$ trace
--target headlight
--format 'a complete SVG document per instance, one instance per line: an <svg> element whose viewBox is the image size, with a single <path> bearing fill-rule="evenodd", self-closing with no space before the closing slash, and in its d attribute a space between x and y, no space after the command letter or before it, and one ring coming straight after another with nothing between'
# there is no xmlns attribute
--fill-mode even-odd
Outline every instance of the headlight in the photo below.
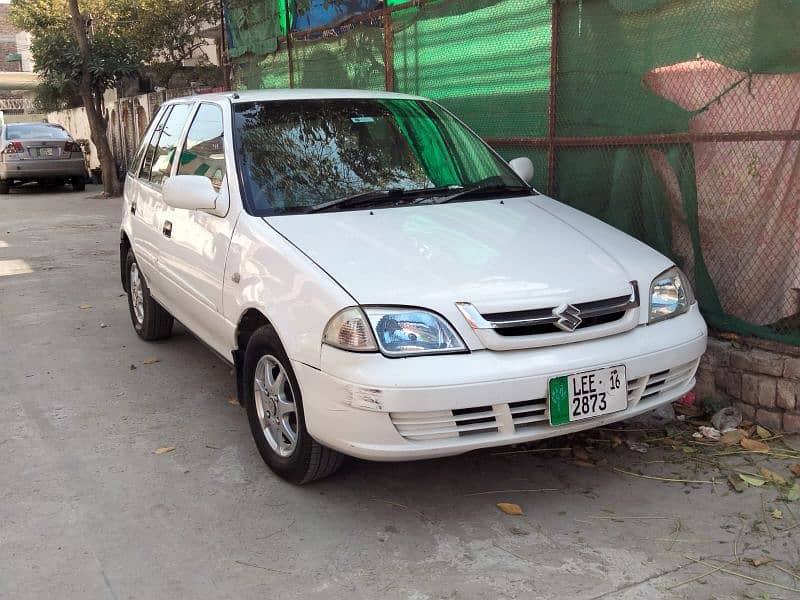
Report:
<svg viewBox="0 0 800 600"><path fill-rule="evenodd" d="M651 284L649 310L649 324L682 314L688 310L695 300L692 290L685 275L676 267L672 267L655 278Z"/></svg>
<svg viewBox="0 0 800 600"><path fill-rule="evenodd" d="M424 310L411 308L369 307L365 309L376 339L383 353L389 356L402 356L426 354L465 352L466 347L450 324L437 314Z"/></svg>
<svg viewBox="0 0 800 600"><path fill-rule="evenodd" d="M328 323L323 336L323 343L345 350L359 352L373 352L377 351L375 339L365 315L359 307L349 307L334 315Z"/></svg>
<svg viewBox="0 0 800 600"><path fill-rule="evenodd" d="M379 349L387 356L397 357L430 354L466 352L467 348L458 335L445 319L431 312L419 309L395 307L350 307L339 312L329 322L323 336L323 343L346 350L361 352L373 352Z"/></svg>

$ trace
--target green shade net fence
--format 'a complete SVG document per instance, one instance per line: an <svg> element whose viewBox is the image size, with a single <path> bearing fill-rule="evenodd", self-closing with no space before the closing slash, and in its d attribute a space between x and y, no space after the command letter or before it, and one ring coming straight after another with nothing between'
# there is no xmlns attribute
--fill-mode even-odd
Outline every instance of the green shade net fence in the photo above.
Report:
<svg viewBox="0 0 800 600"><path fill-rule="evenodd" d="M387 0L392 14L371 13L324 32L291 34L291 65L295 87L392 89L433 98L458 115L507 159L527 155L535 164L534 186L639 238L669 256L690 275L707 320L715 328L800 345L800 43L800 0L561 0L556 3L557 74L554 88L555 129L549 132L553 6L549 0L432 0L413 7L398 0ZM240 27L229 10L228 23L237 88L274 88L290 86L290 56L285 42L277 43L284 14L278 1L253 2L236 0L247 27Z"/></svg>

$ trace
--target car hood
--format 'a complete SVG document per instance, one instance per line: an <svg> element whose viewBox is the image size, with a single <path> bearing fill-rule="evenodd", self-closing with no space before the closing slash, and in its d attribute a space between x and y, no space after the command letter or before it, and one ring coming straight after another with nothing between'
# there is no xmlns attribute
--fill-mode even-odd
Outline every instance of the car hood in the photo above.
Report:
<svg viewBox="0 0 800 600"><path fill-rule="evenodd" d="M360 304L402 305L423 307L449 314L455 302L470 302L483 313L551 307L564 303L585 302L631 294L630 281L648 277L638 285L645 290L653 276L670 265L669 261L645 245L599 221L543 196L534 196L443 204L269 217L264 220L320 266Z"/></svg>

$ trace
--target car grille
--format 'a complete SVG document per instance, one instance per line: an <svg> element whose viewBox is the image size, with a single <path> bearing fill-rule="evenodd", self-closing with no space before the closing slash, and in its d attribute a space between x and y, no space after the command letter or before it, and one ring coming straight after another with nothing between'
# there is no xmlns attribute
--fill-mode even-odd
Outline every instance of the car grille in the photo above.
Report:
<svg viewBox="0 0 800 600"><path fill-rule="evenodd" d="M542 309L484 314L481 315L491 326L499 336L519 336L538 335L552 333L563 333L564 331L555 324L560 318L553 313L559 307L550 307ZM621 319L627 311L638 306L638 299L630 296L622 296L603 300L573 304L581 319L580 324L575 327L574 331L608 323Z"/></svg>
<svg viewBox="0 0 800 600"><path fill-rule="evenodd" d="M391 420L399 434L408 441L421 441L442 440L472 436L497 435L501 433L529 433L533 430L552 430L547 413L547 398L516 402L459 409L435 411L397 412L390 413ZM665 395L690 383L698 366L699 359L680 366L628 380L628 407L632 408L641 402L658 404Z"/></svg>

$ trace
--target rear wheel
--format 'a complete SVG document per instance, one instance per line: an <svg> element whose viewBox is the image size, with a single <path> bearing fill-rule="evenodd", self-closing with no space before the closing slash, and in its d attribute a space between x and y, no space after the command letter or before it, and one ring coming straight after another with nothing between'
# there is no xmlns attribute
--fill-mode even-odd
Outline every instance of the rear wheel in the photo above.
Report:
<svg viewBox="0 0 800 600"><path fill-rule="evenodd" d="M74 192L81 192L85 190L86 184L86 179L81 176L79 177L73 177L71 180L71 184Z"/></svg>
<svg viewBox="0 0 800 600"><path fill-rule="evenodd" d="M311 437L306 428L300 390L289 360L273 328L267 325L260 328L253 334L245 350L244 367L244 399L252 434L259 452L264 460L277 475L295 484L303 484L329 476L339 469L344 459L343 455L318 443Z"/></svg>
<svg viewBox="0 0 800 600"><path fill-rule="evenodd" d="M9 194L10 192L10 182L7 180L0 180L0 194Z"/></svg>
<svg viewBox="0 0 800 600"><path fill-rule="evenodd" d="M128 283L127 287L130 313L133 326L137 334L144 340L153 341L168 338L171 334L174 321L173 317L150 296L149 290L132 251L128 250L126 265L126 271L128 275Z"/></svg>

